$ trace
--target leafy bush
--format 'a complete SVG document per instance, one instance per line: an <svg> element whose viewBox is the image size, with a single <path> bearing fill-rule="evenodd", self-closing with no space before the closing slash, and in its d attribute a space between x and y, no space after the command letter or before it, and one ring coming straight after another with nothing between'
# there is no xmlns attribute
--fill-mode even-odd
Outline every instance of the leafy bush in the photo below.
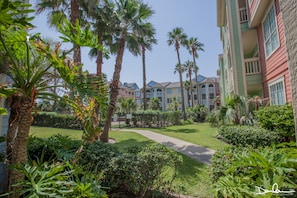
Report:
<svg viewBox="0 0 297 198"><path fill-rule="evenodd" d="M47 127L61 128L70 129L82 129L82 125L80 121L76 119L77 118L73 115L69 114L58 114L54 112L40 112L36 114L33 114L34 118L32 125L34 126Z"/></svg>
<svg viewBox="0 0 297 198"><path fill-rule="evenodd" d="M278 106L271 106L262 108L255 112L255 115L259 122L260 126L266 129L273 131L279 132L285 141L289 141L294 139L295 135L295 129L294 118L293 109L291 105L287 104L286 105Z"/></svg>
<svg viewBox="0 0 297 198"><path fill-rule="evenodd" d="M196 122L204 122L208 114L208 110L207 107L203 106L197 105L196 106L188 108L187 109L187 118L190 119L194 120Z"/></svg>
<svg viewBox="0 0 297 198"><path fill-rule="evenodd" d="M111 187L111 190L127 190L132 193L138 197L151 196L148 194L155 190L166 190L170 188L170 185L175 175L168 175L168 172L166 172L166 168L174 166L172 167L176 169L177 164L181 162L181 158L177 154L166 147L159 145L155 145L151 146L145 147L138 151L134 148L132 153L128 153L120 155L112 159L110 164L108 168L104 172L104 185Z"/></svg>
<svg viewBox="0 0 297 198"><path fill-rule="evenodd" d="M100 187L100 185L94 186L92 184L88 178L88 175L81 177L76 177L76 167L72 165L68 162L62 163L58 163L48 164L47 162L39 165L35 163L31 164L20 164L15 167L16 169L25 175L25 179L22 181L16 184L16 186L22 186L22 187L19 193L24 197L31 198L36 197L64 197L68 198L75 197L88 198L92 197L101 198L108 198L104 191Z"/></svg>
<svg viewBox="0 0 297 198"><path fill-rule="evenodd" d="M297 178L297 150L296 146L289 147L287 146L280 145L277 147L275 146L255 149L251 148L228 148L217 152L212 159L213 176L212 177L214 184L216 195L220 197L256 197L256 186L265 189L272 189L274 184L278 184L278 189L283 190L294 189L296 192L297 186L296 182Z"/></svg>
<svg viewBox="0 0 297 198"><path fill-rule="evenodd" d="M103 170L108 167L110 162L112 158L118 156L120 152L118 150L116 147L110 144L107 144L100 141L96 141L92 144L85 144L83 148L77 159L80 166L88 168L90 171L99 173Z"/></svg>
<svg viewBox="0 0 297 198"><path fill-rule="evenodd" d="M68 136L63 136L58 134L46 139L31 136L29 137L28 146L27 144L28 154L29 158L33 161L45 161L49 162L53 160L68 160L72 159L75 155L75 153L79 148L81 144L81 141L72 139Z"/></svg>
<svg viewBox="0 0 297 198"><path fill-rule="evenodd" d="M248 126L223 126L219 128L218 132L221 138L226 142L233 145L240 146L247 146L249 145L255 148L261 146L268 146L272 144L273 143L279 143L280 137L278 133L277 132L269 131L265 129L258 127L252 126L254 127Z"/></svg>
<svg viewBox="0 0 297 198"><path fill-rule="evenodd" d="M181 111L173 111L163 112L156 110L147 110L143 111L138 111L133 113L132 121L133 119L133 124L139 127L163 127L171 125L177 125L181 124L181 115L182 115Z"/></svg>

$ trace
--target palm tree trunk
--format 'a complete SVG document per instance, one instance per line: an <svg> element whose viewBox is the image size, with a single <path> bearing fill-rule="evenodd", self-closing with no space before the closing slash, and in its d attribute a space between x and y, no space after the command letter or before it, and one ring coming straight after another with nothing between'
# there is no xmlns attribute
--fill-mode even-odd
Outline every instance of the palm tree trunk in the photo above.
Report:
<svg viewBox="0 0 297 198"><path fill-rule="evenodd" d="M96 71L97 71L96 75L97 73L97 76L101 76L102 72L103 58L103 54L101 50L97 50L97 61L96 59L97 66ZM98 34L98 44L101 45L103 44L102 37L102 35L100 34Z"/></svg>
<svg viewBox="0 0 297 198"><path fill-rule="evenodd" d="M108 135L110 124L111 124L112 116L116 108L116 105L118 93L118 87L120 78L120 74L122 66L122 61L124 52L125 44L125 35L126 34L122 33L121 38L119 44L116 60L115 69L113 74L113 78L112 82L110 86L110 99L109 106L107 112L105 124L103 131L100 137L100 140L103 142L108 142L109 137L109 133Z"/></svg>
<svg viewBox="0 0 297 198"><path fill-rule="evenodd" d="M15 95L16 96L12 96L12 102L10 106L11 110L10 111L9 126L7 136L7 157L9 165L16 165L22 163L27 163L28 158L27 155L27 146L29 135L30 128L33 118L31 112L33 105L32 98L28 97L19 96ZM23 180L25 175L13 169L10 169L8 175L8 182L9 192L18 190L22 187L20 186L17 187L12 185ZM17 193L9 196L15 198L21 196Z"/></svg>
<svg viewBox="0 0 297 198"><path fill-rule="evenodd" d="M191 103L191 107L194 107L193 99L193 95L192 86L193 88L192 83L192 76L191 78L192 73L190 69L189 71L189 75L190 85L190 91Z"/></svg>
<svg viewBox="0 0 297 198"><path fill-rule="evenodd" d="M296 69L297 61L296 57L297 53L297 49L296 47L297 43L296 39L297 35L296 29L297 21L296 22L297 13L296 15L297 10L296 6L297 0L280 0L279 2L282 15L284 23L285 31L286 43L288 56L289 64L290 79L291 83L292 95L292 103L294 115L295 127L295 132L296 144L297 142L297 86L296 88L297 82L297 71Z"/></svg>
<svg viewBox="0 0 297 198"><path fill-rule="evenodd" d="M182 76L182 72L181 68L180 57L178 47L176 47L177 54L178 58L179 70L179 75L181 90L182 107L183 117L184 120L188 120L187 119L185 108L184 93L183 81Z"/></svg>
<svg viewBox="0 0 297 198"><path fill-rule="evenodd" d="M71 0L71 9L70 20L71 24L75 27L76 23L76 19L77 21L79 18L79 6L77 0ZM73 57L74 65L77 66L81 64L81 49L79 45L73 44L74 49L73 53Z"/></svg>
<svg viewBox="0 0 297 198"><path fill-rule="evenodd" d="M143 72L143 104L144 106L143 107L145 111L147 108L147 103L146 99L147 101L146 94L146 72L145 57L145 48L146 47L142 46L142 56Z"/></svg>
<svg viewBox="0 0 297 198"><path fill-rule="evenodd" d="M198 67L196 65L195 54L194 49L192 53L193 57L194 68L195 76L196 90L197 105L200 105L199 98L199 92L198 77Z"/></svg>

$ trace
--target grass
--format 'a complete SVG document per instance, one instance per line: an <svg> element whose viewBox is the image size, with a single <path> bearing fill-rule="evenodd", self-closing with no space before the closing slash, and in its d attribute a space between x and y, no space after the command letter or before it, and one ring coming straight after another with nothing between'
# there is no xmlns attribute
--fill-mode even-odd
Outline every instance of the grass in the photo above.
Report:
<svg viewBox="0 0 297 198"><path fill-rule="evenodd" d="M217 128L211 127L210 127L208 123L200 123L196 124L184 125L176 126L172 126L164 128L158 129L149 129L149 130L165 135L196 144L204 147L212 149L217 150L227 145L227 144L219 140L215 137L217 134Z"/></svg>
<svg viewBox="0 0 297 198"><path fill-rule="evenodd" d="M183 159L183 163L178 167L177 171L177 175L173 183L174 189L181 194L190 196L199 197L212 197L212 192L210 178L210 167L204 164L200 163L185 155L180 154ZM117 141L113 144L121 150L125 150L126 147L133 146L143 146L157 143L144 137L136 133L131 132L127 132L111 131L109 136ZM40 137L45 138L49 137L55 134L67 135L75 139L80 139L82 134L81 130L60 129L44 127L36 127L32 126L29 134ZM197 126L195 126L193 130L190 124L186 126L182 126L180 130L185 131L192 131L195 133ZM174 128L168 127L172 134L172 130L179 130ZM160 131L165 134L165 128Z"/></svg>

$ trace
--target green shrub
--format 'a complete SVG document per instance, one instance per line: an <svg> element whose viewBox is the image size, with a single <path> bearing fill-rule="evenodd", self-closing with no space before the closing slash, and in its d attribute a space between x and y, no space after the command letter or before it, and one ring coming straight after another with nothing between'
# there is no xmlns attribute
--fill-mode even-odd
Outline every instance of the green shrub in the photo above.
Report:
<svg viewBox="0 0 297 198"><path fill-rule="evenodd" d="M289 141L294 139L295 135L294 115L292 106L288 104L280 106L271 106L262 108L255 112L255 116L259 122L260 126L266 129L273 131L279 132L281 136L282 136L284 141Z"/></svg>
<svg viewBox="0 0 297 198"><path fill-rule="evenodd" d="M85 144L81 152L78 157L78 162L80 166L88 168L89 171L100 173L100 172L108 167L110 162L112 158L118 156L120 153L116 147L110 144L107 144L100 141L96 141L92 144Z"/></svg>
<svg viewBox="0 0 297 198"><path fill-rule="evenodd" d="M279 143L280 137L278 133L277 132L269 131L265 129L259 127L251 126L223 126L219 128L218 132L221 138L226 142L233 145L240 146L247 146L249 145L255 148L257 147L264 146L268 146L272 144L273 143Z"/></svg>
<svg viewBox="0 0 297 198"><path fill-rule="evenodd" d="M152 146L145 147L140 150L133 148L131 153L127 153L119 155L113 158L107 169L105 169L103 177L104 177L103 185L111 187L111 191L126 190L132 193L138 197L151 196L150 193L154 190L166 190L170 189L170 185L175 175L168 175L168 171L167 173L165 168L172 167L176 169L177 164L181 162L181 158L177 154L166 147L159 145L154 145Z"/></svg>
<svg viewBox="0 0 297 198"><path fill-rule="evenodd" d="M75 153L79 148L81 144L81 141L72 139L68 136L63 136L58 134L46 139L30 136L29 139L27 147L28 151L28 155L29 157L32 161L36 161L40 160L49 162L55 160L68 160L72 159L75 155Z"/></svg>
<svg viewBox="0 0 297 198"><path fill-rule="evenodd" d="M216 194L219 197L256 197L256 186L265 189L272 189L274 184L277 184L279 189L282 190L294 189L296 192L297 186L296 182L297 180L297 150L296 145L290 147L282 145L278 145L278 147L274 146L254 149L252 148L242 148L236 147L230 148L226 148L217 152L212 159L212 165L213 173L212 177ZM297 193L292 196L295 197Z"/></svg>
<svg viewBox="0 0 297 198"><path fill-rule="evenodd" d="M60 128L71 129L82 129L82 125L80 121L76 119L77 118L73 115L69 114L58 114L54 112L40 112L36 114L33 114L34 119L32 124L33 126L48 127Z"/></svg>
<svg viewBox="0 0 297 198"><path fill-rule="evenodd" d="M296 161L290 164L286 162L296 158L296 150L286 150L286 152L268 147L255 149L249 148L230 147L219 151L215 155L212 159L213 160L212 167L213 171L212 178L216 197L256 197L256 186L266 189L272 189L272 185L275 183L279 184L279 188L287 189L289 185L291 189L297 187L294 184L296 180ZM291 154L295 152L295 158ZM287 155L284 153L292 153Z"/></svg>

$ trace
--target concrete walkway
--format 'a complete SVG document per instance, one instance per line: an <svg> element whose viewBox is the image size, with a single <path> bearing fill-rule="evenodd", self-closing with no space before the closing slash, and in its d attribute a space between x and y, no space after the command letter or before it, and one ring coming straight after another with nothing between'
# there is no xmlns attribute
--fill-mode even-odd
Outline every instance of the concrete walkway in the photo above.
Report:
<svg viewBox="0 0 297 198"><path fill-rule="evenodd" d="M164 135L150 131L146 130L123 129L119 129L119 131L135 132L163 145L167 146L194 159L205 164L211 165L211 162L210 160L211 158L215 152L215 150L213 150L197 145L184 141Z"/></svg>

